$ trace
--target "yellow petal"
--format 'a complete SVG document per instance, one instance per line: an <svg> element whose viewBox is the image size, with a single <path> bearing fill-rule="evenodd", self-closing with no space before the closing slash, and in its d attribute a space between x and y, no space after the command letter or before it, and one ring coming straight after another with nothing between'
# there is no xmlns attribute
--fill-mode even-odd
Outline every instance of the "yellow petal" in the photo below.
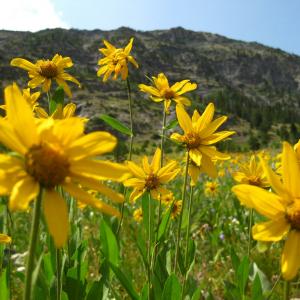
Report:
<svg viewBox="0 0 300 300"><path fill-rule="evenodd" d="M195 83L191 83L189 82L185 84L179 92L176 93L179 95L181 95L188 92L196 89L197 88L197 84Z"/></svg>
<svg viewBox="0 0 300 300"><path fill-rule="evenodd" d="M209 175L210 177L215 178L217 177L217 172L216 168L214 164L210 158L204 154L202 154L201 166L201 170L205 173Z"/></svg>
<svg viewBox="0 0 300 300"><path fill-rule="evenodd" d="M65 244L67 240L69 227L68 220L68 209L64 199L56 192L53 190L46 190L44 196L43 203L44 213L49 231L54 240L56 248L62 248Z"/></svg>
<svg viewBox="0 0 300 300"><path fill-rule="evenodd" d="M139 178L144 178L146 176L145 171L136 164L134 162L128 161L127 164L129 171L135 176Z"/></svg>
<svg viewBox="0 0 300 300"><path fill-rule="evenodd" d="M0 234L0 244L2 243L6 244L10 244L12 241L11 237L5 234Z"/></svg>
<svg viewBox="0 0 300 300"><path fill-rule="evenodd" d="M211 135L206 137L207 138L201 137L203 140L200 142L204 145L211 145L216 143L227 138L228 137L236 133L233 131L220 131L220 132L212 134Z"/></svg>
<svg viewBox="0 0 300 300"><path fill-rule="evenodd" d="M179 82L177 82L171 86L171 89L175 92L176 92L180 91L185 84L189 82L189 80L183 80Z"/></svg>
<svg viewBox="0 0 300 300"><path fill-rule="evenodd" d="M130 52L131 51L134 39L135 38L131 38L129 42L124 49L125 54L128 55Z"/></svg>
<svg viewBox="0 0 300 300"><path fill-rule="evenodd" d="M81 189L76 185L72 183L64 183L63 187L70 195L81 202L91 206L105 213L110 215L119 217L120 215L119 211L113 207L107 204L106 204L100 200L95 198L90 194L86 192Z"/></svg>
<svg viewBox="0 0 300 300"><path fill-rule="evenodd" d="M192 149L189 151L189 155L192 161L198 166L202 165L201 164L202 157L202 153L197 149Z"/></svg>
<svg viewBox="0 0 300 300"><path fill-rule="evenodd" d="M282 162L283 178L283 182L287 189L291 194L294 198L300 198L300 193L299 182L300 174L299 165L296 154L294 150L291 145L284 141L283 145Z"/></svg>
<svg viewBox="0 0 300 300"><path fill-rule="evenodd" d="M287 239L285 243L284 249L281 258L281 269L283 277L286 280L291 280L297 275L300 265L299 255L300 243L300 232L295 230L291 230L289 234Z"/></svg>
<svg viewBox="0 0 300 300"><path fill-rule="evenodd" d="M72 103L68 103L63 109L63 118L69 118L74 116L75 114L76 108L76 104Z"/></svg>
<svg viewBox="0 0 300 300"><path fill-rule="evenodd" d="M142 196L144 192L144 190L136 189L134 189L131 194L129 200L130 202L134 202Z"/></svg>
<svg viewBox="0 0 300 300"><path fill-rule="evenodd" d="M32 177L26 176L27 177L23 178L15 184L13 188L10 196L9 205L10 210L14 211L19 210L27 210L28 208L29 203L36 198L39 192L39 185Z"/></svg>
<svg viewBox="0 0 300 300"><path fill-rule="evenodd" d="M245 184L241 184L233 187L232 190L238 198L242 204L247 206L247 207L256 209L259 213L273 220L277 220L280 216L285 215L285 208L281 202L280 197L274 194L263 189L258 187Z"/></svg>
<svg viewBox="0 0 300 300"><path fill-rule="evenodd" d="M186 134L192 130L192 123L191 119L185 110L183 106L176 105L176 112L178 121L180 126Z"/></svg>
<svg viewBox="0 0 300 300"><path fill-rule="evenodd" d="M144 168L145 173L149 174L151 171L149 162L147 156L144 156L142 160L143 170Z"/></svg>
<svg viewBox="0 0 300 300"><path fill-rule="evenodd" d="M200 133L212 120L214 115L214 105L213 103L209 103L205 110L199 119L198 119L196 127L198 132Z"/></svg>
<svg viewBox="0 0 300 300"><path fill-rule="evenodd" d="M155 88L151 86L148 86L144 84L139 84L138 86L140 90L141 91L157 97L161 97L161 96L158 90Z"/></svg>
<svg viewBox="0 0 300 300"><path fill-rule="evenodd" d="M134 187L139 189L143 189L145 184L145 180L144 180L137 178L130 178L126 180L123 183L124 186L127 187Z"/></svg>
<svg viewBox="0 0 300 300"><path fill-rule="evenodd" d="M269 242L273 241L274 242L281 240L288 232L290 228L290 226L288 222L287 221L285 216L283 216L279 218L278 219L265 222L254 225L252 229L252 234L254 239L256 240Z"/></svg>
<svg viewBox="0 0 300 300"><path fill-rule="evenodd" d="M10 63L11 65L12 66L19 67L27 71L31 71L36 69L36 66L32 63L29 61L25 59L19 58L16 58L12 59Z"/></svg>
<svg viewBox="0 0 300 300"><path fill-rule="evenodd" d="M161 149L159 148L157 148L154 155L150 166L153 171L153 173L157 173L159 171L161 164Z"/></svg>
<svg viewBox="0 0 300 300"><path fill-rule="evenodd" d="M38 139L35 122L33 115L32 109L22 95L19 89L16 84L11 85L13 86L8 86L5 90L5 101L7 109L7 116L9 123L13 126L16 133L19 139L25 147L29 148L33 145L38 143Z"/></svg>

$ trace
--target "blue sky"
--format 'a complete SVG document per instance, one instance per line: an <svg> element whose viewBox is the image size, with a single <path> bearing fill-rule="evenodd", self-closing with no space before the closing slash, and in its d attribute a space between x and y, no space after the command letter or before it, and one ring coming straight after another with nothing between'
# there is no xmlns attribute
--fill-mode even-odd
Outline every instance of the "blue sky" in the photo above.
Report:
<svg viewBox="0 0 300 300"><path fill-rule="evenodd" d="M180 26L197 31L203 31L217 33L231 38L249 41L255 41L293 53L300 55L300 40L299 36L300 28L300 0L208 0L187 0L183 1L175 0L105 0L14 0L6 1L0 15L0 28L4 29L27 30L35 31L43 28L58 27L85 29L115 29L122 26L126 26L136 29L142 30L165 29ZM14 17L8 17L14 3L19 9L18 17L14 8Z"/></svg>

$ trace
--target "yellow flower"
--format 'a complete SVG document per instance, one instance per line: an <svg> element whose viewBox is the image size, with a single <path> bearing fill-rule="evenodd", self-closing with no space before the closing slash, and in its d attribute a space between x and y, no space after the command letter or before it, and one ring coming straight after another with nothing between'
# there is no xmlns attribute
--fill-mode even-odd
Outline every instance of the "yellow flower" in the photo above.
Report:
<svg viewBox="0 0 300 300"><path fill-rule="evenodd" d="M160 102L164 101L165 111L169 112L168 111L172 100L178 104L189 106L191 105L191 101L187 98L182 96L184 94L197 88L197 83L191 83L190 80L183 80L174 84L170 87L167 77L163 73L159 73L157 77L153 76L152 78L153 80L154 86L150 86L143 84L138 84L141 91L151 95L151 99L156 102Z"/></svg>
<svg viewBox="0 0 300 300"><path fill-rule="evenodd" d="M161 196L161 203L167 206L173 205L171 204L174 202L175 198L172 192L167 193L169 194L165 194Z"/></svg>
<svg viewBox="0 0 300 300"><path fill-rule="evenodd" d="M128 76L128 65L127 67L128 62L132 63L137 69L139 67L132 55L130 55L133 43L134 38L131 38L129 42L125 48L117 48L105 40L103 42L106 47L98 50L106 57L99 59L98 64L100 67L97 73L97 76L100 77L103 75L103 82L106 82L113 72L114 72L113 80L116 80L120 73L122 80L126 80Z"/></svg>
<svg viewBox="0 0 300 300"><path fill-rule="evenodd" d="M9 235L3 234L0 233L0 244L10 244L12 241L11 237L7 236Z"/></svg>
<svg viewBox="0 0 300 300"><path fill-rule="evenodd" d="M179 215L180 215L182 208L182 200L178 200L174 202L171 213L171 218L173 219L177 217Z"/></svg>
<svg viewBox="0 0 300 300"><path fill-rule="evenodd" d="M240 171L233 173L233 176L234 180L240 183L258 186L264 188L266 188L270 186L270 185L266 176L264 173L263 169L261 164L256 161L256 157L255 155L251 155L250 162L246 164L242 164L240 167Z"/></svg>
<svg viewBox="0 0 300 300"><path fill-rule="evenodd" d="M59 104L56 109L50 117L47 112L41 107L37 107L35 110L36 113L39 118L45 119L49 118L56 119L65 119L70 118L75 116L76 106L74 103L69 103L62 108L62 106L63 105Z"/></svg>
<svg viewBox="0 0 300 300"><path fill-rule="evenodd" d="M73 63L70 57L63 57L57 53L51 60L38 60L35 64L25 59L19 58L15 58L11 61L11 65L14 66L19 67L27 71L30 79L31 79L28 83L29 88L35 88L41 85L44 92L48 92L51 87L52 80L56 79L55 80L59 86L62 86L66 94L70 97L72 96L71 91L66 81L70 81L80 86L80 82L68 73L65 73L65 69L73 66Z"/></svg>
<svg viewBox="0 0 300 300"><path fill-rule="evenodd" d="M0 195L10 195L9 204L10 210L27 210L30 202L36 198L42 188L44 192L43 205L45 218L50 232L57 247L62 247L67 240L68 228L68 208L63 198L56 192L56 188L60 186L75 199L92 206L107 214L119 216L118 210L93 197L78 186L80 184L85 188L98 190L102 194L119 203L124 201L123 196L104 185L100 180L110 180L121 181L128 177L127 167L116 163L94 159L94 157L112 151L116 145L117 139L107 132L95 132L84 135L84 121L79 118L71 118L60 120L46 119L36 123L32 110L16 85L5 88L5 98L7 109L7 120L0 119L0 142L13 151L14 155L0 154Z"/></svg>
<svg viewBox="0 0 300 300"><path fill-rule="evenodd" d="M127 166L134 177L124 181L124 186L129 187L134 187L133 191L130 196L130 201L135 201L140 197L146 192L150 192L153 199L158 199L160 193L162 196L171 193L162 186L175 178L180 171L180 170L177 166L177 161L171 161L161 168L160 162L161 156L161 151L158 147L153 158L151 164L149 164L148 158L145 156L142 161L142 168L137 165L133 162L129 161Z"/></svg>
<svg viewBox="0 0 300 300"><path fill-rule="evenodd" d="M143 217L143 213L141 208L136 209L133 213L133 217L136 222L140 223L142 221Z"/></svg>
<svg viewBox="0 0 300 300"><path fill-rule="evenodd" d="M30 88L26 89L23 89L22 94L24 98L30 106L34 112L36 108L37 108L39 104L37 102L38 98L39 98L41 93L40 92L36 92L31 94L30 92ZM4 104L5 105L1 105L0 108L6 111L6 105Z"/></svg>
<svg viewBox="0 0 300 300"><path fill-rule="evenodd" d="M239 199L242 204L255 209L261 214L269 219L269 221L257 224L253 226L252 231L253 238L260 241L269 242L275 242L286 238L285 244L281 258L281 269L283 277L287 280L291 280L296 276L300 266L299 252L300 246L300 192L299 185L300 171L297 156L290 144L284 142L282 156L282 179L261 159L262 166L272 188L273 192L267 191L259 187L243 184L233 187L233 191Z"/></svg>
<svg viewBox="0 0 300 300"><path fill-rule="evenodd" d="M214 144L230 136L236 132L232 131L225 131L215 132L227 119L225 115L212 121L214 113L214 106L211 102L207 107L201 117L196 109L191 119L182 105L176 107L177 118L180 126L183 130L184 134L173 133L171 136L172 139L183 144L186 148L192 161L198 166L201 166L202 170L210 176L215 177L218 175L213 160L226 160L231 157L227 154L222 153L216 150Z"/></svg>
<svg viewBox="0 0 300 300"><path fill-rule="evenodd" d="M216 182L209 182L209 181L205 183L205 187L204 192L207 197L211 196L215 196L218 192L218 188L219 184Z"/></svg>

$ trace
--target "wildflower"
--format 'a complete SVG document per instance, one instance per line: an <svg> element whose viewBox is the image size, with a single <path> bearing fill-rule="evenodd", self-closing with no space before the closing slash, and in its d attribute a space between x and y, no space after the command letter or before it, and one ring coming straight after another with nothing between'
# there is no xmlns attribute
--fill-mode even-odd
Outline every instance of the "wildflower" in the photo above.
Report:
<svg viewBox="0 0 300 300"><path fill-rule="evenodd" d="M183 144L186 148L192 161L198 166L201 166L203 171L212 177L216 177L216 169L213 160L226 160L230 158L230 155L219 152L213 144L225 139L235 133L234 131L221 131L216 133L216 130L228 119L225 115L212 121L214 113L214 106L211 102L207 107L201 117L196 109L191 119L182 106L177 106L176 109L177 116L180 127L183 129L184 133L183 135L176 133L171 134L171 139L172 139Z"/></svg>
<svg viewBox="0 0 300 300"><path fill-rule="evenodd" d="M7 236L9 235L3 234L0 233L0 244L10 244L12 241L11 237Z"/></svg>
<svg viewBox="0 0 300 300"><path fill-rule="evenodd" d="M140 208L136 209L133 213L133 217L136 222L140 223L142 221L143 217L143 215L142 208Z"/></svg>
<svg viewBox="0 0 300 300"><path fill-rule="evenodd" d="M262 166L271 185L273 192L266 191L260 187L241 184L236 186L232 189L242 204L255 209L261 214L268 218L269 221L257 224L253 226L252 231L253 238L259 241L268 242L274 242L282 240L286 237L285 245L281 257L281 269L283 277L287 280L290 280L296 276L300 266L299 254L300 242L300 191L299 186L300 170L296 154L290 144L284 141L282 155L282 182L278 175L262 160Z"/></svg>
<svg viewBox="0 0 300 300"><path fill-rule="evenodd" d="M60 186L77 200L92 206L107 214L119 216L118 210L93 197L78 186L79 183L84 187L97 190L114 201L120 203L124 200L122 195L105 186L100 180L111 179L117 181L121 181L126 178L128 172L126 166L106 161L93 159L93 157L112 151L117 143L116 138L106 132L95 132L84 135L84 121L79 118L72 118L61 120L46 119L38 122L34 119L32 110L16 85L5 88L5 98L7 110L7 120L0 119L0 142L17 154L12 155L0 154L0 195L10 195L9 204L10 211L27 210L31 201L35 199L42 188L44 192L43 205L45 217L50 233L53 237L55 243L58 248L63 246L67 238L68 230L68 210L64 199L56 192L56 188Z"/></svg>
<svg viewBox="0 0 300 300"><path fill-rule="evenodd" d="M128 67L127 65L129 61L132 64L137 68L139 67L136 61L130 53L132 48L134 38L131 38L129 42L125 48L117 48L105 40L103 42L106 47L98 50L106 57L99 59L98 64L100 67L97 73L97 76L100 77L103 75L103 82L107 81L110 76L114 72L113 80L116 80L120 73L122 80L126 80L128 76Z"/></svg>
<svg viewBox="0 0 300 300"><path fill-rule="evenodd" d="M37 107L35 111L38 117L44 119L50 118L55 119L65 119L70 118L75 116L76 106L77 105L73 103L69 103L63 107L62 106L61 104L58 104L56 110L49 116L47 112L41 107Z"/></svg>
<svg viewBox="0 0 300 300"><path fill-rule="evenodd" d="M190 80L183 80L174 84L170 87L167 77L163 73L159 73L157 77L153 76L152 78L153 80L154 86L150 86L143 84L138 84L141 91L151 95L151 99L155 102L160 102L164 101L165 112L168 112L172 100L178 104L187 106L191 106L191 102L188 98L181 96L184 94L193 90L197 88L197 83L191 83Z"/></svg>
<svg viewBox="0 0 300 300"><path fill-rule="evenodd" d="M158 199L160 193L163 197L163 195L171 193L166 189L162 185L167 183L175 178L180 171L180 170L177 166L177 161L171 161L163 167L161 168L160 162L161 156L161 151L158 147L153 158L151 164L149 164L148 158L145 156L142 161L142 168L137 165L133 162L129 161L128 164L128 168L135 178L131 178L124 181L124 186L129 187L134 187L133 191L130 196L130 201L135 201L140 197L146 192L150 192L153 199Z"/></svg>
<svg viewBox="0 0 300 300"><path fill-rule="evenodd" d="M265 188L269 187L269 183L267 178L260 163L259 164L256 160L256 156L255 155L251 155L250 162L246 164L242 164L240 167L240 171L233 173L233 176L234 180L240 183L258 186L264 188Z"/></svg>
<svg viewBox="0 0 300 300"><path fill-rule="evenodd" d="M205 183L205 187L204 192L207 197L211 196L215 196L218 192L218 188L219 184L216 182L211 182L209 181Z"/></svg>
<svg viewBox="0 0 300 300"><path fill-rule="evenodd" d="M169 206L174 202L175 198L173 193L171 192L167 193L169 194L165 194L161 196L161 200L162 204L167 205L165 206Z"/></svg>
<svg viewBox="0 0 300 300"><path fill-rule="evenodd" d="M70 81L76 84L80 87L80 84L76 78L65 72L65 69L73 66L73 63L70 57L63 57L59 54L55 54L52 60L38 60L35 64L25 59L19 58L15 58L11 61L11 65L17 67L21 68L27 71L30 79L31 79L28 83L29 88L35 88L41 85L43 92L47 92L50 90L52 81L55 79L56 83L60 86L62 86L66 94L70 97L72 96L71 91L66 81Z"/></svg>
<svg viewBox="0 0 300 300"><path fill-rule="evenodd" d="M182 210L182 200L178 200L174 202L171 213L171 218L174 219L179 215L180 215L180 214Z"/></svg>

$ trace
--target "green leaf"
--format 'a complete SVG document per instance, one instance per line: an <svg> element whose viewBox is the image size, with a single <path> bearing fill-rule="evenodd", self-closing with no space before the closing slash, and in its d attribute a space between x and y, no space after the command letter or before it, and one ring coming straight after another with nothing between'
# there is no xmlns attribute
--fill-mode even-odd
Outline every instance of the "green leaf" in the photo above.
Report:
<svg viewBox="0 0 300 300"><path fill-rule="evenodd" d="M176 300L181 299L181 295L182 289L179 280L175 274L171 274L167 280L164 287L162 296L162 300Z"/></svg>
<svg viewBox="0 0 300 300"><path fill-rule="evenodd" d="M110 263L110 266L116 276L120 282L127 292L130 297L134 300L138 300L139 298L139 297L133 286L131 282L118 267Z"/></svg>
<svg viewBox="0 0 300 300"><path fill-rule="evenodd" d="M159 226L158 233L158 241L160 241L164 236L166 230L170 222L170 217L172 209L172 207L168 209L167 213L165 213Z"/></svg>
<svg viewBox="0 0 300 300"><path fill-rule="evenodd" d="M254 282L253 280L252 291L251 300L262 300L264 299L263 294L262 287L258 273L255 277Z"/></svg>
<svg viewBox="0 0 300 300"><path fill-rule="evenodd" d="M178 121L175 119L171 121L170 121L168 125L166 125L165 130L169 130L176 127L178 125Z"/></svg>
<svg viewBox="0 0 300 300"><path fill-rule="evenodd" d="M231 259L233 267L235 271L236 273L240 264L240 261L238 257L232 247L231 252Z"/></svg>
<svg viewBox="0 0 300 300"><path fill-rule="evenodd" d="M120 132L129 136L133 135L132 134L131 130L126 126L123 124L118 120L108 115L102 114L99 118L116 130Z"/></svg>
<svg viewBox="0 0 300 300"><path fill-rule="evenodd" d="M201 299L201 287L198 287L195 292L194 292L192 297L191 300L197 300Z"/></svg>
<svg viewBox="0 0 300 300"><path fill-rule="evenodd" d="M260 281L260 282L263 292L265 292L270 291L272 287L270 282L267 277L263 272L257 265L256 263L253 263L252 269L250 277L250 278L253 282L258 274Z"/></svg>
<svg viewBox="0 0 300 300"><path fill-rule="evenodd" d="M116 266L119 264L119 251L118 246L115 235L114 234L109 226L105 221L104 219L103 219L100 225L100 235L101 245L103 253L107 259L110 263Z"/></svg>
<svg viewBox="0 0 300 300"><path fill-rule="evenodd" d="M54 113L57 108L58 105L64 106L64 97L65 95L63 87L59 86L55 91L53 95L51 100L50 101L49 109L50 111L50 115Z"/></svg>
<svg viewBox="0 0 300 300"><path fill-rule="evenodd" d="M103 280L98 280L100 281L95 281L93 282L89 291L87 295L86 300L102 300L103 294L103 288L104 284Z"/></svg>
<svg viewBox="0 0 300 300"><path fill-rule="evenodd" d="M9 297L9 291L7 285L7 271L8 270L4 269L1 274L0 279L0 299L7 300Z"/></svg>
<svg viewBox="0 0 300 300"><path fill-rule="evenodd" d="M237 276L238 284L241 295L244 295L249 275L250 269L250 264L248 256L245 256L239 266L237 272Z"/></svg>

